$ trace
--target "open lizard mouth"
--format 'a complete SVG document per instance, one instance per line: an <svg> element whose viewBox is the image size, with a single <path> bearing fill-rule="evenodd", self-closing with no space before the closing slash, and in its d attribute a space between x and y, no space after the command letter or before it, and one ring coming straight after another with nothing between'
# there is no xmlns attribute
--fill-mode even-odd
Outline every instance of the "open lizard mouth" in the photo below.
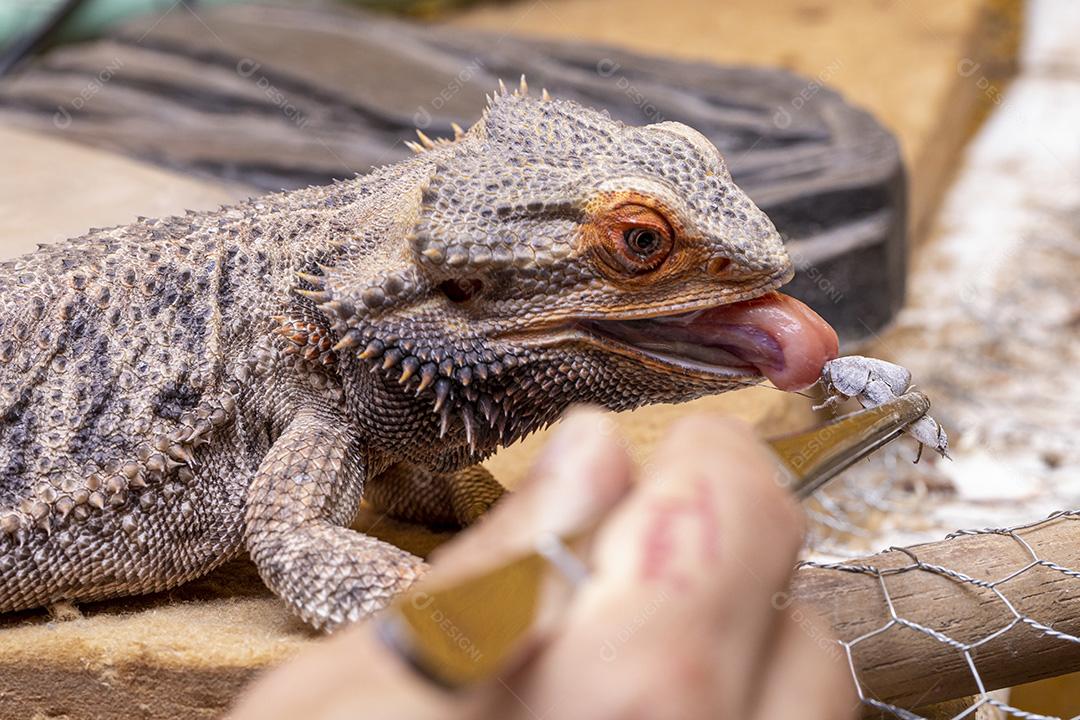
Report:
<svg viewBox="0 0 1080 720"><path fill-rule="evenodd" d="M838 355L838 340L833 328L805 304L780 292L771 292L754 299L680 314L642 319L581 321L580 327L610 349L696 374L739 379L766 377L782 390L800 389L816 382L825 363Z"/></svg>

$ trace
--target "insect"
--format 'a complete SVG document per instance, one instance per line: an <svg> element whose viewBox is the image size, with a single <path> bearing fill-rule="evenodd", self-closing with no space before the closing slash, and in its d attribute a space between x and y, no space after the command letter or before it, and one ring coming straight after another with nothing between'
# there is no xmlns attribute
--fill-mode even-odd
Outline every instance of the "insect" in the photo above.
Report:
<svg viewBox="0 0 1080 720"><path fill-rule="evenodd" d="M903 367L883 360L861 356L846 356L827 362L822 368L821 381L828 398L814 409L831 408L849 398L855 397L865 409L876 407L905 393L912 387L910 371ZM914 462L920 460L923 446L930 446L943 457L948 458L948 438L940 424L929 415L925 415L905 428L906 432L919 442L919 454Z"/></svg>

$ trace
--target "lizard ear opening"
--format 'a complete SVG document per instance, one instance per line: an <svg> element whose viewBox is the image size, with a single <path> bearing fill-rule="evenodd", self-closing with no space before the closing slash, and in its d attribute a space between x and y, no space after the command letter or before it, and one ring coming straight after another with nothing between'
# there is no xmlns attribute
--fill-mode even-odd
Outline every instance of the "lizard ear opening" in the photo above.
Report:
<svg viewBox="0 0 1080 720"><path fill-rule="evenodd" d="M447 280L439 284L438 288L451 302L458 303L466 302L480 293L483 288L483 283L479 279L473 278L464 278L462 279L453 279Z"/></svg>

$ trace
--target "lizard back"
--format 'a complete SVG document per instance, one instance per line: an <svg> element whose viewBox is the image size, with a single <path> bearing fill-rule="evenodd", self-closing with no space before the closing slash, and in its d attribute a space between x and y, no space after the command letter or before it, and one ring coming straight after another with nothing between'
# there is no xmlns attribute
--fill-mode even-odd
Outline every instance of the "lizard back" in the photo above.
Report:
<svg viewBox="0 0 1080 720"><path fill-rule="evenodd" d="M223 318L238 299L230 265L251 260L223 241L228 225L205 221L197 226L193 215L92 232L78 239L0 264L0 509L24 515L17 520L47 523L55 511L65 515L86 504L99 505L153 480L154 470L166 471L178 467L167 443L152 438L180 439L196 413L220 422L223 373Z"/></svg>

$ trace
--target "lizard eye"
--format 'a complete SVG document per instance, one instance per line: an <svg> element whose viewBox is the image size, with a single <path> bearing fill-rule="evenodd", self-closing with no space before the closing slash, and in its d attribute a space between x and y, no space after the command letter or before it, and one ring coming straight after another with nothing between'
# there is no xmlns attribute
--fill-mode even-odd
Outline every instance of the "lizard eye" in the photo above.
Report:
<svg viewBox="0 0 1080 720"><path fill-rule="evenodd" d="M659 249L663 241L658 232L651 228L634 227L629 229L624 232L624 241L628 249L633 253L638 255L644 259L649 257Z"/></svg>
<svg viewBox="0 0 1080 720"><path fill-rule="evenodd" d="M633 275L648 273L658 268L669 255L674 245L673 232L665 217L656 210L641 205L627 204L617 208L605 218L606 230L603 254L609 265L619 271Z"/></svg>

